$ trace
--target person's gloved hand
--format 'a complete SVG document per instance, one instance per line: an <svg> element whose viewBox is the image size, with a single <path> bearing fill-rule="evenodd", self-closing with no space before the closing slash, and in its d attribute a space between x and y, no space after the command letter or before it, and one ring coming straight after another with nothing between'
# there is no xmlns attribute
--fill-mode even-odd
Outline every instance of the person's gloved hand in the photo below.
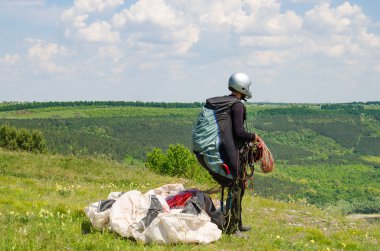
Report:
<svg viewBox="0 0 380 251"><path fill-rule="evenodd" d="M253 142L253 155L254 162L256 162L260 160L263 156L263 141L259 135L257 134L255 134L255 140Z"/></svg>
<svg viewBox="0 0 380 251"><path fill-rule="evenodd" d="M255 138L253 142L254 143L258 142L261 143L262 141L261 137L257 134L255 132Z"/></svg>

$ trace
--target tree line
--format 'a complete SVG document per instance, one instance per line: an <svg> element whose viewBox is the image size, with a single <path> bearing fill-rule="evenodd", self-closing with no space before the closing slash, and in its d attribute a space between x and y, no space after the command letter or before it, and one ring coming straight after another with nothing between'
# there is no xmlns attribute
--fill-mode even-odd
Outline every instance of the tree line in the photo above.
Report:
<svg viewBox="0 0 380 251"><path fill-rule="evenodd" d="M152 102L130 101L84 101L62 102L57 102L16 102L2 103L2 106L0 106L0 111L12 111L28 109L46 108L53 107L70 107L93 106L93 107L100 106L108 106L112 107L121 106L123 107L127 106L144 107L167 108L194 108L201 107L203 103L197 102L190 103L170 102Z"/></svg>

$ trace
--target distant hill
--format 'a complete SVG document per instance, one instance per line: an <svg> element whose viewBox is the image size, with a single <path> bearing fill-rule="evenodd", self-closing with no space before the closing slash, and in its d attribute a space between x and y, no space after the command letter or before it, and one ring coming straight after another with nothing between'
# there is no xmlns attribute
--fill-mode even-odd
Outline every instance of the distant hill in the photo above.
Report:
<svg viewBox="0 0 380 251"><path fill-rule="evenodd" d="M45 134L50 152L79 154L104 155L116 159L121 160L127 155L140 159L144 159L147 151L154 147L166 148L170 144L180 143L190 147L191 130L198 114L201 103L158 103L97 101L87 102L41 102L3 104L0 108L0 124L6 123L19 127L39 129ZM348 158L351 162L359 154L380 156L380 105L375 102L368 103L330 104L316 105L312 104L248 105L248 128L258 132L265 138L278 159L294 162L316 161L341 162ZM304 142L300 146L299 141Z"/></svg>

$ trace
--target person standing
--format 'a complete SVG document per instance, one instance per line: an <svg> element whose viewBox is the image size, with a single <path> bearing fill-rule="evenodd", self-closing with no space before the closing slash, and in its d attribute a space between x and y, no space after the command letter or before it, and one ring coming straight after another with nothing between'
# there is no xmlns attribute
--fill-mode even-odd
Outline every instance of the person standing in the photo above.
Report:
<svg viewBox="0 0 380 251"><path fill-rule="evenodd" d="M250 230L250 227L244 226L241 219L242 209L241 204L245 189L245 180L244 182L245 171L240 162L240 152L243 147L260 139L259 135L247 131L244 126L244 123L247 118L246 108L242 101L252 98L252 94L249 88L252 83L248 75L240 72L231 75L228 82L228 88L231 92L230 95L215 97L207 99L193 131L192 141L193 145L193 151L196 155L198 161L222 187L222 201L223 199L224 188L228 187L228 194L225 209L222 202L222 210L225 216L223 223L218 225L225 233L230 234L238 233Z"/></svg>
<svg viewBox="0 0 380 251"><path fill-rule="evenodd" d="M228 87L231 92L230 96L234 97L240 101L234 104L230 109L230 113L232 125L232 131L235 148L238 152L246 143L253 142L259 139L258 135L252 132L248 132L244 126L247 116L245 105L241 101L252 98L252 94L250 90L250 87L252 83L250 77L244 73L235 73L230 76L228 83ZM245 183L239 178L244 176L242 172L240 162L237 165L238 170L236 180L233 186L228 188L227 210L230 210L231 216L231 220L229 228L230 233L250 231L251 227L242 225L242 201L245 190ZM228 204L229 200L232 200L232 208L228 208ZM238 156L237 160L240 161Z"/></svg>

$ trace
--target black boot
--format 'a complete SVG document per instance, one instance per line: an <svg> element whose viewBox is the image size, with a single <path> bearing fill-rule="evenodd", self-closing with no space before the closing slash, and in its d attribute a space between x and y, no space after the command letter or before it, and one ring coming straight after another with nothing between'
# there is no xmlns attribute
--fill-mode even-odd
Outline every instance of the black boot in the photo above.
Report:
<svg viewBox="0 0 380 251"><path fill-rule="evenodd" d="M238 226L238 230L242 232L246 232L251 230L251 227L247 226L243 226L241 218L240 219Z"/></svg>
<svg viewBox="0 0 380 251"><path fill-rule="evenodd" d="M244 232L237 230L239 231L237 231L232 235L235 237L245 239L249 239L249 235L246 233L242 233Z"/></svg>
<svg viewBox="0 0 380 251"><path fill-rule="evenodd" d="M244 232L252 230L250 229L252 228L248 226L244 226L239 224L239 231Z"/></svg>

